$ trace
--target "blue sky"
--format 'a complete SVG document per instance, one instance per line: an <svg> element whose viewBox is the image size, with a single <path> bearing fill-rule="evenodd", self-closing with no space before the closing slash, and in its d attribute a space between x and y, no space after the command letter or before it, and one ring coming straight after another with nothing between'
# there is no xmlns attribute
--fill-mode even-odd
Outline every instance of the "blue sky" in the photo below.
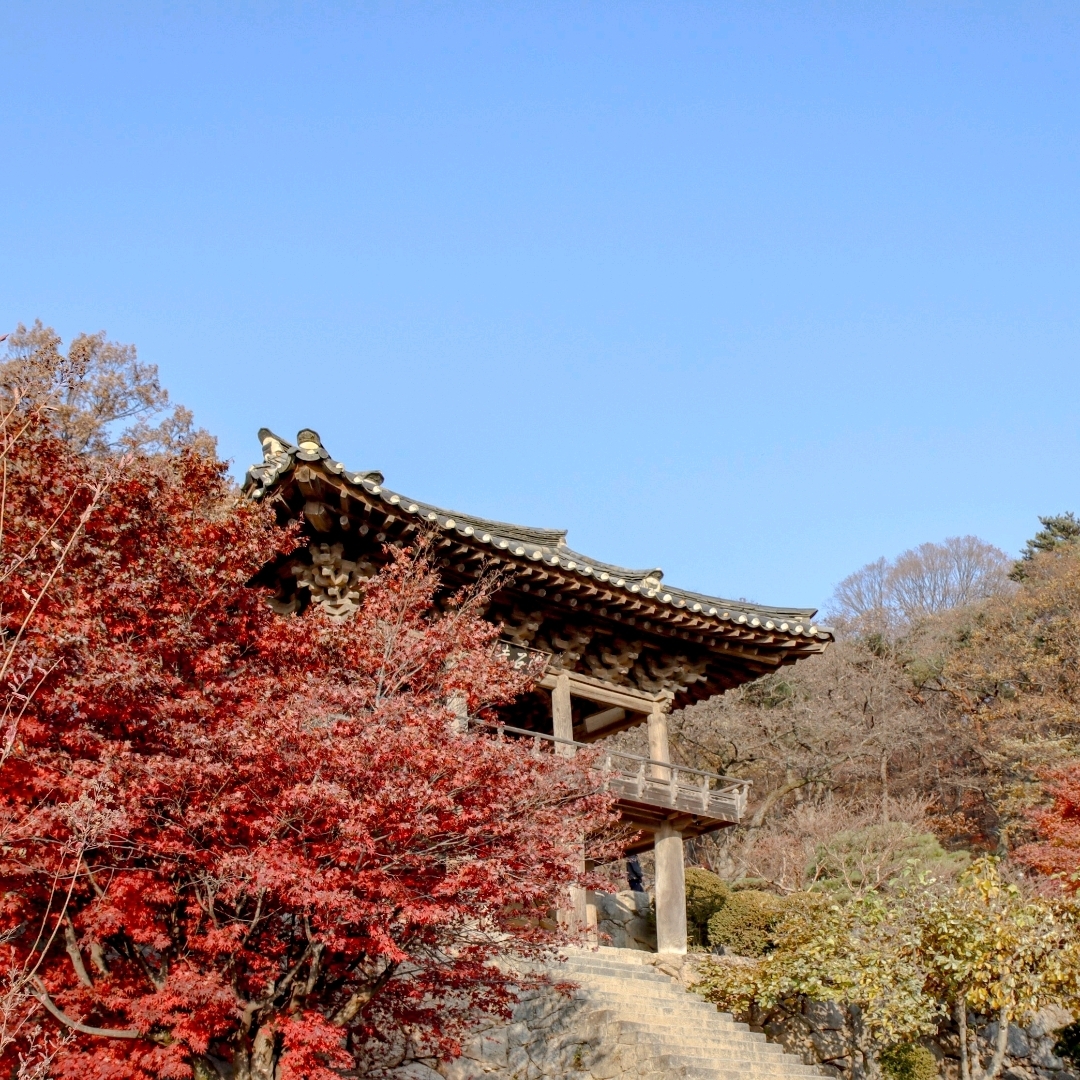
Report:
<svg viewBox="0 0 1080 1080"><path fill-rule="evenodd" d="M921 542L972 532L1013 552L1036 528L1036 515L1079 508L1080 309L1080 9L1069 3L728 3L72 4L10 0L0 7L0 329L40 318L68 336L86 328L134 344L242 470L257 454L256 429L316 427L330 451L353 468L381 468L391 488L462 511L535 525L566 527L577 549L627 566L661 566L672 584L765 603L822 605L837 580L864 563Z"/></svg>

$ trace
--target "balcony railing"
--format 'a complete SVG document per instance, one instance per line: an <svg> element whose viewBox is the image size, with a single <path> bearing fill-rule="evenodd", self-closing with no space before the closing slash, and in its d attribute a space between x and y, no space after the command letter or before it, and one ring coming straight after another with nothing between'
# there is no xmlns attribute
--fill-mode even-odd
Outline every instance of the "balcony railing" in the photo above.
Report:
<svg viewBox="0 0 1080 1080"><path fill-rule="evenodd" d="M657 760L600 746L597 766L606 776L607 788L627 802L735 823L739 822L745 812L751 781L719 775L703 770ZM477 722L480 727L532 741L535 754L552 750L558 745L596 752L597 744L586 744L508 725Z"/></svg>

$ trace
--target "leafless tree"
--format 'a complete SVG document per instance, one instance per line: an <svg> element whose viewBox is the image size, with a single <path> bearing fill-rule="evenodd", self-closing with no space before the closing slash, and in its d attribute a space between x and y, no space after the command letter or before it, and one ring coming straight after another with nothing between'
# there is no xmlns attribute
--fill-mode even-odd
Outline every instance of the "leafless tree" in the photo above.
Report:
<svg viewBox="0 0 1080 1080"><path fill-rule="evenodd" d="M160 384L156 365L140 363L134 346L108 341L104 332L78 335L63 354L61 337L38 320L29 329L21 324L8 337L8 354L0 366L0 381L25 401L47 402L51 426L75 451L99 456L120 450L148 454L176 451L187 446L212 456L216 449L215 440L205 430L194 428L192 412L182 406L169 407L169 394ZM164 413L164 418L154 426L150 420Z"/></svg>
<svg viewBox="0 0 1080 1080"><path fill-rule="evenodd" d="M839 583L827 607L828 618L842 630L864 635L875 634L892 637L905 632L920 620L948 610L973 604L993 596L1006 594L1013 586L1009 576L1014 561L996 547L971 535L946 539L943 543L926 543L904 552L891 562L883 558L868 564Z"/></svg>
<svg viewBox="0 0 1080 1080"><path fill-rule="evenodd" d="M880 803L876 800L862 801L830 795L817 802L804 801L785 814L777 816L757 832L732 833L723 849L715 847L721 865L731 877L758 879L779 893L802 891L828 878L853 895L869 888L879 888L903 870L905 861L916 847L912 839L930 831L926 818L927 800L914 796L891 801L889 821L882 823ZM941 861L933 869L941 870Z"/></svg>

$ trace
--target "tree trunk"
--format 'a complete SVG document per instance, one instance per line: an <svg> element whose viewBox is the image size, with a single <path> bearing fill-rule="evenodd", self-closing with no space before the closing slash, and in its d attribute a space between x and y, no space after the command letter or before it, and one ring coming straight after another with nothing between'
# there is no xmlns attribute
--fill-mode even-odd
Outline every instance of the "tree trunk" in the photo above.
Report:
<svg viewBox="0 0 1080 1080"><path fill-rule="evenodd" d="M193 1080L220 1080L220 1075L217 1069L204 1057L195 1057L191 1063Z"/></svg>
<svg viewBox="0 0 1080 1080"><path fill-rule="evenodd" d="M852 1072L854 1080L880 1080L881 1072L873 1046L863 1022L861 1010L858 1006L852 1004L849 1008L851 1019L853 1042L858 1052L858 1062L853 1056L853 1067Z"/></svg>
<svg viewBox="0 0 1080 1080"><path fill-rule="evenodd" d="M769 793L758 808L751 821L746 831L750 832L761 828L768 812L773 806L788 794L804 786L807 782L806 778L788 779L781 787Z"/></svg>
<svg viewBox="0 0 1080 1080"><path fill-rule="evenodd" d="M251 1080L275 1080L275 1055L275 1030L269 1026L262 1026L255 1037L252 1048L250 1071Z"/></svg>
<svg viewBox="0 0 1080 1080"><path fill-rule="evenodd" d="M969 1058L966 998L962 993L955 1003L954 1012L958 1033L960 1057L960 1068L961 1080L971 1080L971 1070Z"/></svg>
<svg viewBox="0 0 1080 1080"><path fill-rule="evenodd" d="M1006 1050L1009 1030L1010 1012L1008 1006L1002 1006L998 1020L998 1029L993 1057L985 1074L984 1080L995 1080L1000 1072L1004 1059Z"/></svg>
<svg viewBox="0 0 1080 1080"><path fill-rule="evenodd" d="M881 819L883 824L887 824L889 820L889 812L888 808L889 800L888 756L887 752L883 751L881 756L880 765L881 797Z"/></svg>

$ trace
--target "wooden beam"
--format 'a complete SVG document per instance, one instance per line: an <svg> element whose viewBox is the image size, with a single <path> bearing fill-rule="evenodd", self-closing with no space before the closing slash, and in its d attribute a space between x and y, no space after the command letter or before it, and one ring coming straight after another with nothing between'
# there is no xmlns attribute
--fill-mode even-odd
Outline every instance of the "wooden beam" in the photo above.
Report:
<svg viewBox="0 0 1080 1080"><path fill-rule="evenodd" d="M333 523L333 517L324 503L316 501L309 501L304 504L303 511L304 517L319 533L325 533L331 530Z"/></svg>
<svg viewBox="0 0 1080 1080"><path fill-rule="evenodd" d="M603 730L626 719L626 710L620 706L616 706L591 715L585 719L585 729L590 734Z"/></svg>
<svg viewBox="0 0 1080 1080"><path fill-rule="evenodd" d="M312 500L318 500L323 491L323 482L321 477L317 472L307 465L302 465L296 469L295 476L296 482L305 498Z"/></svg>
<svg viewBox="0 0 1080 1080"><path fill-rule="evenodd" d="M565 677L571 694L576 697L598 704L610 706L619 706L631 712L648 714L659 695L650 694L627 687L617 687L575 672L548 672L540 681L539 685L546 689L554 690L558 679Z"/></svg>

